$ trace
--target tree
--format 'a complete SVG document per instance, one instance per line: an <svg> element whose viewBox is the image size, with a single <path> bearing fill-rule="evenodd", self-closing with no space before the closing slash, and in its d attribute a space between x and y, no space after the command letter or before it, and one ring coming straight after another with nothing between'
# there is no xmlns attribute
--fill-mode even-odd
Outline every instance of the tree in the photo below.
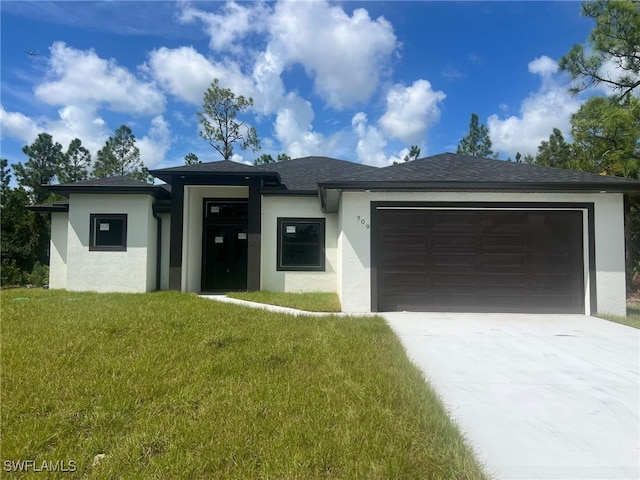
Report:
<svg viewBox="0 0 640 480"><path fill-rule="evenodd" d="M291 160L291 157L285 153L281 153L277 155L277 159L275 159L269 154L263 154L259 157L254 160L254 165L265 165L285 161Z"/></svg>
<svg viewBox="0 0 640 480"><path fill-rule="evenodd" d="M66 152L61 156L56 168L56 175L59 183L71 183L86 180L88 177L88 169L91 163L91 155L88 149L83 146L80 139L76 138L70 142Z"/></svg>
<svg viewBox="0 0 640 480"><path fill-rule="evenodd" d="M195 153L188 153L185 157L185 165L188 165L201 164L202 162Z"/></svg>
<svg viewBox="0 0 640 480"><path fill-rule="evenodd" d="M148 182L152 181L151 177L147 169L143 164L140 158L139 148L135 145L136 139L130 128L126 125L122 125L116 130L114 135L107 140L104 147L98 152L96 161L93 170L93 178L104 178L124 175Z"/></svg>
<svg viewBox="0 0 640 480"><path fill-rule="evenodd" d="M41 203L47 200L51 194L42 185L51 184L55 177L57 166L62 156L62 146L58 142L54 143L51 135L43 132L39 134L34 142L28 146L24 146L22 150L29 159L24 165L20 163L12 165L18 184L26 189L28 192L30 202L34 204Z"/></svg>
<svg viewBox="0 0 640 480"><path fill-rule="evenodd" d="M636 178L639 176L640 152L640 101L631 95L622 100L603 97L591 97L571 118L571 133L574 140L573 148L575 152L576 164L575 169L585 171Z"/></svg>
<svg viewBox="0 0 640 480"><path fill-rule="evenodd" d="M488 129L484 124L480 124L478 116L476 113L472 113L469 128L469 134L462 138L457 148L457 154L488 158L490 157L497 158L498 154L495 154L491 148L492 144L489 134Z"/></svg>
<svg viewBox="0 0 640 480"><path fill-rule="evenodd" d="M550 136L548 141L542 141L538 148L538 152L535 158L535 163L543 166L568 169L571 168L572 160L572 150L571 145L566 142L560 130L554 127L552 134Z"/></svg>
<svg viewBox="0 0 640 480"><path fill-rule="evenodd" d="M269 154L262 154L254 160L254 165L265 165L274 163L278 162Z"/></svg>
<svg viewBox="0 0 640 480"><path fill-rule="evenodd" d="M237 115L250 109L253 105L253 99L235 95L231 90L220 86L218 79L214 80L203 96L203 111L197 113L201 127L199 135L210 143L212 147L221 154L224 160L229 160L233 153L234 144L238 144L242 150L250 148L254 151L259 150L260 144L256 129L237 119Z"/></svg>
<svg viewBox="0 0 640 480"><path fill-rule="evenodd" d="M584 45L575 45L559 62L559 69L570 73L572 80L579 80L571 87L574 94L593 86L603 83L611 86L617 94L618 101L628 95L640 85L640 52L638 48L640 44L640 3L632 0L596 0L583 2L582 15L594 20L596 24Z"/></svg>
<svg viewBox="0 0 640 480"><path fill-rule="evenodd" d="M418 159L422 150L416 145L412 145L409 151L406 156L405 154L404 161L405 162L412 161Z"/></svg>
<svg viewBox="0 0 640 480"><path fill-rule="evenodd" d="M4 159L0 159L0 206L4 205L6 201L7 196L10 189L10 182L11 176L9 172L8 164L8 160L3 158Z"/></svg>

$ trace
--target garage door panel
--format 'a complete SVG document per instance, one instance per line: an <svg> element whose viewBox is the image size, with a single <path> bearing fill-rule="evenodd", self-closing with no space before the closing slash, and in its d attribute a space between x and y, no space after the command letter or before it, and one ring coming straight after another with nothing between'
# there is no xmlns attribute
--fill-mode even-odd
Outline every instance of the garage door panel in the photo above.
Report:
<svg viewBox="0 0 640 480"><path fill-rule="evenodd" d="M515 253L484 253L481 255L482 261L482 265L488 268L491 267L504 267L502 268L510 267L521 268L525 267L527 258L525 254L520 252Z"/></svg>
<svg viewBox="0 0 640 480"><path fill-rule="evenodd" d="M473 267L477 262L476 254L468 253L435 253L431 255L432 262L430 263L435 267L448 267L463 266L461 267L469 266Z"/></svg>
<svg viewBox="0 0 640 480"><path fill-rule="evenodd" d="M379 228L377 242L377 302L379 310L476 311L515 312L584 312L584 275L582 211L483 211L413 210L406 214L400 210L382 210L377 211Z"/></svg>

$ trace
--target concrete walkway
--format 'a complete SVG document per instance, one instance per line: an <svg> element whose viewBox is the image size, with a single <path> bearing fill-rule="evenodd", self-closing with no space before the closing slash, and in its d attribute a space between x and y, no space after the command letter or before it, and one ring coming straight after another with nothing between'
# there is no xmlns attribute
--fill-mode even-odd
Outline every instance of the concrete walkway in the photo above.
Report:
<svg viewBox="0 0 640 480"><path fill-rule="evenodd" d="M411 359L419 366L438 393L493 477L500 479L601 479L640 479L640 330L582 315L456 314L416 313L384 313L384 317L399 336Z"/></svg>

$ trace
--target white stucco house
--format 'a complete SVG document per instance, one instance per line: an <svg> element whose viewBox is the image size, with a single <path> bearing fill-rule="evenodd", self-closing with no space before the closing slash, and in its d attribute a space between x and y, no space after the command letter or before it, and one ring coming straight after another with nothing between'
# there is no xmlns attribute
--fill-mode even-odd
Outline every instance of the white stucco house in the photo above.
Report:
<svg viewBox="0 0 640 480"><path fill-rule="evenodd" d="M51 214L50 287L73 291L136 292L171 289L186 292L223 292L232 290L311 291L338 292L345 312L405 310L434 311L625 313L625 259L624 226L625 197L640 194L639 181L445 153L381 169L326 157L307 157L258 167L223 161L155 170L151 173L166 184L149 185L124 176L48 187L68 200L30 208Z"/></svg>

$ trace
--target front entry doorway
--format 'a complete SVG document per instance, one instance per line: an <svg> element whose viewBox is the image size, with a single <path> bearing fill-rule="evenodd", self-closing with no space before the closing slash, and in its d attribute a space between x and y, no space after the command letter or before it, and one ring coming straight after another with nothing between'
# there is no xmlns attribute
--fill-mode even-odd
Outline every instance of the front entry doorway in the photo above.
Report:
<svg viewBox="0 0 640 480"><path fill-rule="evenodd" d="M241 199L231 199L227 200L213 199L205 199L204 203L202 267L202 291L218 291L247 290L248 201Z"/></svg>

